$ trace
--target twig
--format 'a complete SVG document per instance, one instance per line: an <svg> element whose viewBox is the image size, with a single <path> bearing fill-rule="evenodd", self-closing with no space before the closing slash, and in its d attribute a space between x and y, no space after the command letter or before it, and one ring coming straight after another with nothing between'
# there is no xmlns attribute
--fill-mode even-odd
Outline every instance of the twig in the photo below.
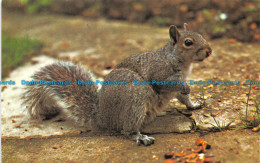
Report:
<svg viewBox="0 0 260 163"><path fill-rule="evenodd" d="M246 127L248 122L247 119L248 107L248 103L250 95L251 89L251 84L250 84L248 96L246 106Z"/></svg>

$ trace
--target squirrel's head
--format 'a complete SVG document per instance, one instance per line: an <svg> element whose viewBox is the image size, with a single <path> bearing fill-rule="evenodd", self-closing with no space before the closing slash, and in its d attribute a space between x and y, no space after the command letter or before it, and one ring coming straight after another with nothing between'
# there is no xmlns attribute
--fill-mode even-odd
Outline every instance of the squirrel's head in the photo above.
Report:
<svg viewBox="0 0 260 163"><path fill-rule="evenodd" d="M212 51L212 50L207 42L200 34L193 32L189 31L188 26L185 22L184 25L184 31L180 33L175 25L171 25L169 30L170 38L171 39L170 42L173 47L174 45L174 48L178 55L181 55L183 59L185 59L187 61L194 62L194 63L203 61L203 60L211 55Z"/></svg>

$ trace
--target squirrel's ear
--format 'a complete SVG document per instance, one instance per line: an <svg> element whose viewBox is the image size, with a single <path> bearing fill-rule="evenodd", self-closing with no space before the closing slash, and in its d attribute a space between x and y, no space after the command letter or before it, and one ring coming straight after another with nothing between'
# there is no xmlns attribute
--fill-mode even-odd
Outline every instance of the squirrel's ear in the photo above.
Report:
<svg viewBox="0 0 260 163"><path fill-rule="evenodd" d="M183 28L184 26L184 31L189 31L188 24L186 23L184 23Z"/></svg>
<svg viewBox="0 0 260 163"><path fill-rule="evenodd" d="M169 31L170 36L171 40L174 42L175 45L179 39L180 35L180 34L176 26L175 25L171 25Z"/></svg>

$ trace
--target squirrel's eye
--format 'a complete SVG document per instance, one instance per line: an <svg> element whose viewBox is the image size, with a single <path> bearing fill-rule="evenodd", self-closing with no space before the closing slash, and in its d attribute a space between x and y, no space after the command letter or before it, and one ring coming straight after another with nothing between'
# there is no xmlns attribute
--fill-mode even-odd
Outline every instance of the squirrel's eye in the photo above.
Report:
<svg viewBox="0 0 260 163"><path fill-rule="evenodd" d="M188 39L186 40L184 41L186 42L184 42L186 46L191 46L193 44L192 40Z"/></svg>

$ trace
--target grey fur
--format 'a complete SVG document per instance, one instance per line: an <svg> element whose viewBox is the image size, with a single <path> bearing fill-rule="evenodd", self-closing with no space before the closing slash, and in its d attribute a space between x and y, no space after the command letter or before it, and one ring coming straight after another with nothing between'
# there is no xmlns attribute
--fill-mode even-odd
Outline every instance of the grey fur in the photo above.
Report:
<svg viewBox="0 0 260 163"><path fill-rule="evenodd" d="M79 86L77 83L78 80L88 81L86 80L93 80L91 73L87 70L80 66L76 65L71 62L58 62L51 65L44 67L39 71L35 73L32 77L34 81L71 81L71 85L31 85L26 87L26 91L23 96L24 100L24 104L27 104L30 115L34 118L40 120L49 119L58 114L66 109L69 113L68 114L74 119L79 122L87 123L89 120L93 109L97 107L98 102L97 91L97 85L91 85Z"/></svg>
<svg viewBox="0 0 260 163"><path fill-rule="evenodd" d="M157 50L143 53L135 54L121 62L112 72L105 77L105 81L126 81L128 85L103 85L97 95L97 87L94 85L88 85L83 87L73 84L67 87L53 86L30 86L25 94L25 103L29 104L29 110L32 117L43 119L58 114L61 109L53 97L56 96L67 104L67 108L74 117L87 122L91 119L93 129L102 131L107 130L111 132L115 131L127 136L132 139L135 139L138 144L150 145L154 142L154 138L141 135L139 131L146 124L150 122L156 117L157 113L163 110L171 98L178 97L179 101L186 105L188 109L197 109L202 105L198 102L194 103L190 101L190 88L186 81L192 67L192 63L201 62L211 54L211 49L206 41L200 34L192 32L188 30L188 25L184 24L184 32L180 33L176 26L172 25L169 30L170 40L165 46ZM40 72L36 73L33 78L39 80L70 80L75 82L77 80L93 80L89 72L83 68L75 65L61 62L42 68ZM134 85L134 80L141 81L183 81L184 85ZM192 41L193 45L186 45L184 41L188 39Z"/></svg>

